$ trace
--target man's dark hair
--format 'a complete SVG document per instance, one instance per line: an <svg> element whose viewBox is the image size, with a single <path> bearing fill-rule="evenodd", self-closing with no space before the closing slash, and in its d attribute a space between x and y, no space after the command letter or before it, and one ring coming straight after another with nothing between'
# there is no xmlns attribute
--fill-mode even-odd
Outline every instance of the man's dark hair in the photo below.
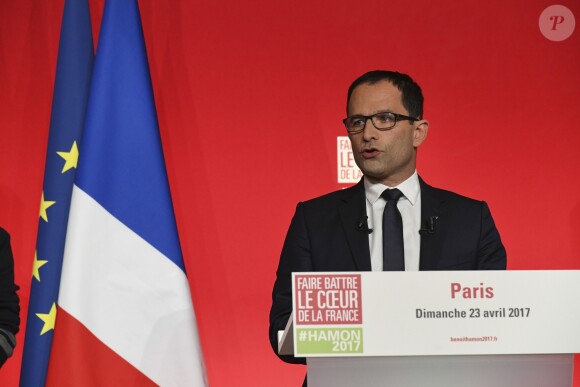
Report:
<svg viewBox="0 0 580 387"><path fill-rule="evenodd" d="M373 85L382 81L387 81L394 85L402 94L402 104L408 111L410 116L422 119L423 113L423 104L424 100L420 86L409 76L405 74L397 72L382 70L374 70L364 74L355 80L350 86L348 90L347 101L347 116L348 114L348 107L352 93L355 88L363 84Z"/></svg>

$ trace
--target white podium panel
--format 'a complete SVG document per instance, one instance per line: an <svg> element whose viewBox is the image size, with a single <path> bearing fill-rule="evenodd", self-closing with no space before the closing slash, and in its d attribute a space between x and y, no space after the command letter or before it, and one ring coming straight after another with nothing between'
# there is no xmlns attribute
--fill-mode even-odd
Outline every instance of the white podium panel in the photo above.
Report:
<svg viewBox="0 0 580 387"><path fill-rule="evenodd" d="M352 387L394 386L433 387L513 387L571 387L573 375L573 353L580 353L580 271L441 271L433 272L293 273L293 313L279 344L281 353L307 358L309 387Z"/></svg>
<svg viewBox="0 0 580 387"><path fill-rule="evenodd" d="M295 356L309 357L324 356L395 356L576 353L580 352L580 271L457 271L453 272L373 272L351 273L294 273L293 319Z"/></svg>

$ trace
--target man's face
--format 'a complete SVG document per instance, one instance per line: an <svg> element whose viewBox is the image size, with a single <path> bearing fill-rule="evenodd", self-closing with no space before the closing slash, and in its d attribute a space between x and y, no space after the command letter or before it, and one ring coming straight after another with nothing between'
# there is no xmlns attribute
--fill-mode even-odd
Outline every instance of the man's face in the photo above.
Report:
<svg viewBox="0 0 580 387"><path fill-rule="evenodd" d="M352 145L355 162L368 180L374 183L382 183L389 186L396 186L412 175L416 165L416 150L426 137L428 124L425 120L412 122L405 120L398 121L393 128L382 131L375 128L371 120L367 120L365 128L362 132L349 135ZM401 91L387 81L382 81L375 84L362 84L355 88L351 96L348 108L348 115L363 115L367 116L381 112L391 112L406 115L410 113L403 107Z"/></svg>

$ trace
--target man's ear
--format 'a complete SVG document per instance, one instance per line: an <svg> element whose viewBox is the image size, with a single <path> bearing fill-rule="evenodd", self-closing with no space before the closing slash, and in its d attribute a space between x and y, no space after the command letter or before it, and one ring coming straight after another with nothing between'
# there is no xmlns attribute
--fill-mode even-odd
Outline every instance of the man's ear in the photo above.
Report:
<svg viewBox="0 0 580 387"><path fill-rule="evenodd" d="M429 124L427 120L420 120L415 122L415 124L413 136L413 146L416 148L420 146L423 143L427 136Z"/></svg>

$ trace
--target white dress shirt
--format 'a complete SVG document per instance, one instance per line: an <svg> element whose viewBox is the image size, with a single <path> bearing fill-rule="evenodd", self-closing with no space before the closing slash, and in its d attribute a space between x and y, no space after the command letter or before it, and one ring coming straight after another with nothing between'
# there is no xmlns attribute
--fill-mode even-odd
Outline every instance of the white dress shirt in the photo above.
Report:
<svg viewBox="0 0 580 387"><path fill-rule="evenodd" d="M373 231L369 235L369 244L370 250L372 271L383 271L382 220L383 212L387 201L380 196L385 189L389 188L397 188L405 195L399 199L397 206L402 216L404 245L405 267L406 271L419 271L420 247L420 236L419 231L421 223L421 200L419 179L416 171L406 180L395 187L389 187L379 183L375 184L371 183L365 178L364 181L366 200L366 209L368 217L368 225Z"/></svg>

